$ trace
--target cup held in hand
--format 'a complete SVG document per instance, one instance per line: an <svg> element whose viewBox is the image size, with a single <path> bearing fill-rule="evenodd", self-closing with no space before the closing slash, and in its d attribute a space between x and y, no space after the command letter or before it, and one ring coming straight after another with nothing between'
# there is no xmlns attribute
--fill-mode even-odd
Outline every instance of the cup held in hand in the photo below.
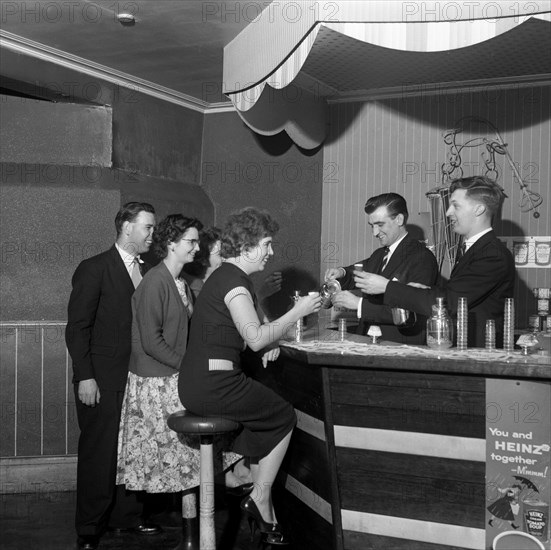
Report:
<svg viewBox="0 0 551 550"><path fill-rule="evenodd" d="M416 313L402 308L391 308L392 316L394 325L399 326L404 326L409 327L413 326L416 322Z"/></svg>

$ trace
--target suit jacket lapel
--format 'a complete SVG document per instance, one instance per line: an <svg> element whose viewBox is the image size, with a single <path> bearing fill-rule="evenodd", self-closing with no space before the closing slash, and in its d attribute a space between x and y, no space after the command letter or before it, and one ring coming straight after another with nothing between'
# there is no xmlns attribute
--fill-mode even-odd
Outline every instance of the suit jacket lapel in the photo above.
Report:
<svg viewBox="0 0 551 550"><path fill-rule="evenodd" d="M481 250L496 237L495 236L493 229L478 239L463 255L460 259L458 263L453 268L450 276L459 272L467 265L471 257Z"/></svg>
<svg viewBox="0 0 551 550"><path fill-rule="evenodd" d="M410 240L408 235L406 235L399 244L388 261L387 265L382 274L385 278L390 279L395 272L402 266L403 262L404 252L403 254L404 249L408 246Z"/></svg>
<svg viewBox="0 0 551 550"><path fill-rule="evenodd" d="M368 259L364 261L364 267L365 271L376 274L380 273L380 267L381 267L384 255L384 247L380 247L373 251L373 252Z"/></svg>
<svg viewBox="0 0 551 550"><path fill-rule="evenodd" d="M116 248L114 244L110 250L110 252L112 263L116 276L116 280L120 281L125 290L131 294L134 292L134 285L131 279L125 264L117 248Z"/></svg>

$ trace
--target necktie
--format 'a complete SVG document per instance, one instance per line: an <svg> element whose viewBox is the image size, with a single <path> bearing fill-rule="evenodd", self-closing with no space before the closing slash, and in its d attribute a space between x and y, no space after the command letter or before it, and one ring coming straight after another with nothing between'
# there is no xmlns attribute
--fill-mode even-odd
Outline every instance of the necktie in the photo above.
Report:
<svg viewBox="0 0 551 550"><path fill-rule="evenodd" d="M466 246L465 242L462 242L460 246L457 249L456 257L455 261L455 265L457 265L461 259L463 255L464 255L466 250Z"/></svg>
<svg viewBox="0 0 551 550"><path fill-rule="evenodd" d="M381 266L380 271L381 272L384 270L388 262L390 250L388 247L385 247L385 252Z"/></svg>
<svg viewBox="0 0 551 550"><path fill-rule="evenodd" d="M139 262L137 258L135 258L132 265L131 278L135 288L138 286L142 279L142 277L139 266Z"/></svg>

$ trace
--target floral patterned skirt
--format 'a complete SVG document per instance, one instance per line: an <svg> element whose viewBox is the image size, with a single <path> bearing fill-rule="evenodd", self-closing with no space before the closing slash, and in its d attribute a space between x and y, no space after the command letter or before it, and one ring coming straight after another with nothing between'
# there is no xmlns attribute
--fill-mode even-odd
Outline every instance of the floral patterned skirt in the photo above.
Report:
<svg viewBox="0 0 551 550"><path fill-rule="evenodd" d="M167 417L174 412L184 409L178 395L178 374L166 377L142 377L129 373L122 409L118 443L117 476L116 483L125 485L128 490L141 490L152 493L176 492L186 490L199 485L200 461L199 436L185 436L172 431L167 424ZM214 453L215 471L220 472L228 468L242 457L235 453L222 451L231 447L232 438L230 433L230 437L216 437Z"/></svg>

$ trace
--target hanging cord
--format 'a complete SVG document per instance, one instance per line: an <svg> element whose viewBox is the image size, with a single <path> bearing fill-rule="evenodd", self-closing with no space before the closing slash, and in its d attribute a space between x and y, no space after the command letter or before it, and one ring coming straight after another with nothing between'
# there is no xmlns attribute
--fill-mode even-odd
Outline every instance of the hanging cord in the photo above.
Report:
<svg viewBox="0 0 551 550"><path fill-rule="evenodd" d="M447 162L441 165L442 181L442 186L431 190L425 194L431 204L431 216L432 238L434 243L432 247L441 271L445 264L451 270L455 262L460 238L453 230L446 216L446 212L449 205L449 186L453 180L463 177L462 156L463 149L483 146L485 150L481 155L485 164L484 175L496 181L500 176L496 160L496 154L505 156L514 176L518 182L521 190L520 211L525 212L533 211L533 216L537 219L540 215L537 209L543 202L541 195L528 189L527 185L521 177L519 171L510 154L508 148L496 126L487 119L470 115L459 119L453 129L446 131L443 138L445 143L449 148ZM458 136L467 127L474 124L483 124L494 133L496 137L477 137L470 139L463 143L459 143Z"/></svg>
<svg viewBox="0 0 551 550"><path fill-rule="evenodd" d="M543 202L541 195L534 191L530 190L522 178L517 167L512 158L506 144L496 126L488 120L480 117L467 116L460 119L456 124L456 128L447 131L444 135L444 143L450 147L448 161L441 166L444 184L449 185L450 181L463 176L461 152L465 148L478 147L484 145L487 153L482 155L486 167L484 175L497 181L499 174L495 159L495 154L504 155L519 185L521 193L521 199L519 203L520 211L525 212L534 211L533 216L537 219L540 215L537 209ZM487 125L495 134L495 138L479 137L471 139L461 144L457 144L457 136L468 123L477 123Z"/></svg>

